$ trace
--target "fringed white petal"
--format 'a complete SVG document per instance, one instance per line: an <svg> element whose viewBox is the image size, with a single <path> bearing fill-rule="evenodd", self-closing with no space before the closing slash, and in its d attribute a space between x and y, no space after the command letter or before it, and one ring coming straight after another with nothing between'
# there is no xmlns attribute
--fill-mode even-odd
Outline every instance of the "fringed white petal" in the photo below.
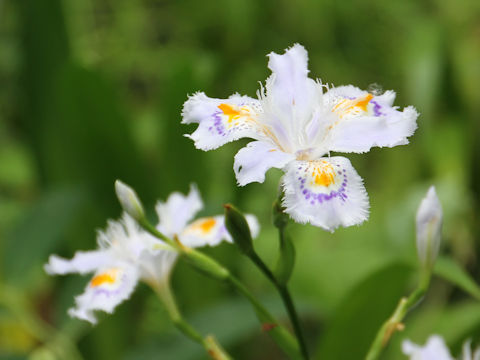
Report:
<svg viewBox="0 0 480 360"><path fill-rule="evenodd" d="M190 247L199 247L208 245L211 246L216 246L223 240L228 242L232 242L232 239L225 226L224 221L224 216L220 216L200 218L195 221L187 227L185 229L179 238L182 243ZM260 230L260 226L257 219L254 215L248 214L245 216L251 232L252 238L256 238L258 235Z"/></svg>
<svg viewBox="0 0 480 360"><path fill-rule="evenodd" d="M188 195L186 196L178 192L175 192L170 195L165 203L159 201L156 206L156 211L159 218L159 223L158 227L161 232L168 236L181 233L189 221L191 221L196 213L204 207L198 190L196 186L192 184Z"/></svg>
<svg viewBox="0 0 480 360"><path fill-rule="evenodd" d="M417 127L416 121L418 114L416 110L410 106L401 111L392 105L395 97L395 91L387 91L381 95L374 95L350 85L334 88L328 91L324 96L325 117L329 117L330 124L325 136L318 141L324 142L320 145L331 151L364 153L368 151L373 147L391 147L408 144L408 137L412 135Z"/></svg>
<svg viewBox="0 0 480 360"><path fill-rule="evenodd" d="M252 182L258 182L262 183L265 179L265 173L272 167L281 169L289 162L295 159L294 155L283 152L269 142L261 141L253 141L243 148L235 155L234 169L239 186L243 186Z"/></svg>
<svg viewBox="0 0 480 360"><path fill-rule="evenodd" d="M429 338L425 346L422 347L415 344L408 340L405 340L402 344L402 350L404 354L410 356L410 360L455 360L450 354L448 349L444 341L440 336L436 335L429 336Z"/></svg>
<svg viewBox="0 0 480 360"><path fill-rule="evenodd" d="M109 252L105 250L97 250L95 251L77 251L72 259L68 260L54 255L50 255L48 263L44 267L45 271L50 275L54 275L56 274L63 275L71 273L77 273L84 274L96 271L99 268L104 266L112 260Z"/></svg>
<svg viewBox="0 0 480 360"><path fill-rule="evenodd" d="M196 147L205 151L215 149L227 143L244 137L248 137L257 139L263 137L262 132L262 128L257 121L258 115L261 111L259 101L246 96L242 96L235 94L226 99L209 98L203 92L199 92L190 97L185 103L183 108L182 115L184 124L195 123L199 124L198 128L190 135L185 135L194 141Z"/></svg>
<svg viewBox="0 0 480 360"><path fill-rule="evenodd" d="M117 305L129 298L135 287L139 278L139 274L136 268L127 264L119 264L118 266L105 268L98 271L88 284L83 294L80 295L75 298L76 307L69 309L69 315L95 324L97 320L94 314L94 310L100 310L108 313L112 313Z"/></svg>
<svg viewBox="0 0 480 360"><path fill-rule="evenodd" d="M312 79L308 78L308 54L304 47L298 44L294 44L291 48L287 49L284 54L277 54L272 52L268 55L269 59L268 66L271 70L272 74L267 81L266 86L268 101L270 110L276 109L276 115L284 114L289 117L290 121L303 123L308 118L311 113L313 104L317 93L317 84Z"/></svg>
<svg viewBox="0 0 480 360"><path fill-rule="evenodd" d="M307 223L332 231L341 226L345 227L362 223L368 218L369 210L368 197L361 178L352 166L349 160L343 157L333 157L310 161L294 161L289 164L283 180L283 185L285 196L283 202L287 212L296 222Z"/></svg>

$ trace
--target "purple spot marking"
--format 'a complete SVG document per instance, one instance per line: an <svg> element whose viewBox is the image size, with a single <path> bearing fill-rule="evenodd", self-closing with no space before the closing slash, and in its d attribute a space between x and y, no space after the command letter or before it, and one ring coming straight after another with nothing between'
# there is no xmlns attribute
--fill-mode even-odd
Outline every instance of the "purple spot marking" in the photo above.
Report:
<svg viewBox="0 0 480 360"><path fill-rule="evenodd" d="M214 120L214 124L213 124L218 134L224 136L226 135L226 133L224 125L223 125L221 116L222 112L220 111L218 111L213 114Z"/></svg>
<svg viewBox="0 0 480 360"><path fill-rule="evenodd" d="M374 115L376 116L380 116L385 115L379 110L383 107L379 105L377 101L371 100L371 103L374 104Z"/></svg>

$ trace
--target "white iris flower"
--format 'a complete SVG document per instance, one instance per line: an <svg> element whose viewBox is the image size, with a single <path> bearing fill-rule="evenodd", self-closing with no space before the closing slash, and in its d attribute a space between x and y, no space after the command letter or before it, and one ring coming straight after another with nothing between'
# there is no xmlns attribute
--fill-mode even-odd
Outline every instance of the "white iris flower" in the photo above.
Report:
<svg viewBox="0 0 480 360"><path fill-rule="evenodd" d="M300 45L296 44L281 55L270 52L268 66L273 73L257 93L258 99L235 94L226 99L209 98L202 92L194 94L184 103L182 124L199 123L198 127L189 137L193 139L197 148L204 150L212 150L234 140L245 137L256 139L235 155L234 168L239 185L264 181L266 171L272 167L285 170L285 175L282 181L285 196L283 203L288 214L297 222L309 223L332 231L339 226L349 226L360 223L367 219L369 206L368 197L361 178L354 169L348 159L340 156L330 157L330 151L364 153L375 147L391 147L408 143L407 138L415 132L418 113L410 106L401 111L393 105L395 91L387 91L380 95L361 90L351 85L331 88L309 78L307 65L308 59L307 51Z"/></svg>
<svg viewBox="0 0 480 360"><path fill-rule="evenodd" d="M405 340L402 345L402 349L404 354L409 356L410 360L455 360L451 355L442 337L435 335L431 335L423 347L415 344L408 340ZM462 360L480 360L480 349L477 348L473 354L472 353L470 341L466 341L463 346Z"/></svg>
<svg viewBox="0 0 480 360"><path fill-rule="evenodd" d="M95 310L101 310L111 314L116 306L129 298L139 280L157 289L167 284L173 267L177 258L177 252L170 246L141 229L132 217L125 213L120 221L109 221L106 231L99 231L97 239L99 249L91 251L78 251L71 260L64 259L52 254L44 268L48 274L95 273L83 293L75 298L76 306L68 311L70 315L96 324ZM193 185L188 196L173 192L165 203L159 201L156 208L159 219L158 230L168 237L177 237L185 246L196 247L219 244L223 240L232 241L224 225L223 216L201 218L191 222L194 216L203 206L198 190ZM253 237L259 234L258 222L254 216L248 214L247 219L251 228Z"/></svg>

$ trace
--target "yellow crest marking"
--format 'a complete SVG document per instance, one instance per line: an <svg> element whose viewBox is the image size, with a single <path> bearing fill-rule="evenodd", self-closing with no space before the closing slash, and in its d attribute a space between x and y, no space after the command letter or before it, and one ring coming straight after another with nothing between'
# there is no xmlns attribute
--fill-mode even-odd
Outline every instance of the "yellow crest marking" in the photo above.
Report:
<svg viewBox="0 0 480 360"><path fill-rule="evenodd" d="M118 269L111 269L107 271L98 275L94 276L91 281L90 284L91 287L97 287L102 285L106 283L110 284L114 284L116 281L117 276L118 272Z"/></svg>
<svg viewBox="0 0 480 360"><path fill-rule="evenodd" d="M335 172L331 164L323 160L321 166L315 166L311 174L311 175L314 180L310 183L313 185L328 187L332 184L335 184Z"/></svg>

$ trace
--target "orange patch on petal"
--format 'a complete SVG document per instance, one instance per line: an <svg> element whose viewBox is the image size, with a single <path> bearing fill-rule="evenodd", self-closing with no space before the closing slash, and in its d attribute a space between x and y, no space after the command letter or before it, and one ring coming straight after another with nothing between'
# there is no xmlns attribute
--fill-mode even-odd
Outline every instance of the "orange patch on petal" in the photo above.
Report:
<svg viewBox="0 0 480 360"><path fill-rule="evenodd" d="M352 100L348 99L341 100L338 104L335 105L332 111L338 113L341 118L344 116L359 110L364 112L368 111L367 107L370 102L373 98L373 94L367 94L367 95Z"/></svg>
<svg viewBox="0 0 480 360"><path fill-rule="evenodd" d="M366 112L367 110L367 106L372 99L373 99L373 95L369 94L368 94L363 98L358 99L358 101L355 105L355 106L360 108L364 111Z"/></svg>
<svg viewBox="0 0 480 360"><path fill-rule="evenodd" d="M193 226L194 228L199 230L203 233L207 233L211 231L214 227L216 224L216 220L213 218L205 218L207 219L202 219L194 223Z"/></svg>
<svg viewBox="0 0 480 360"><path fill-rule="evenodd" d="M111 284L115 283L117 276L117 274L118 270L114 269L110 270L107 271L107 272L94 276L91 281L90 284L91 287L97 287L102 285L106 283Z"/></svg>
<svg viewBox="0 0 480 360"><path fill-rule="evenodd" d="M224 115L228 116L228 122L230 122L234 119L239 117L240 115L240 110L238 110L234 109L234 107L228 104L221 104L217 107L223 112Z"/></svg>
<svg viewBox="0 0 480 360"><path fill-rule="evenodd" d="M335 172L331 164L330 164L326 162L322 162L323 167L315 167L313 171L312 172L312 176L314 180L312 183L312 185L322 186L327 187L331 185L331 184L335 184Z"/></svg>

